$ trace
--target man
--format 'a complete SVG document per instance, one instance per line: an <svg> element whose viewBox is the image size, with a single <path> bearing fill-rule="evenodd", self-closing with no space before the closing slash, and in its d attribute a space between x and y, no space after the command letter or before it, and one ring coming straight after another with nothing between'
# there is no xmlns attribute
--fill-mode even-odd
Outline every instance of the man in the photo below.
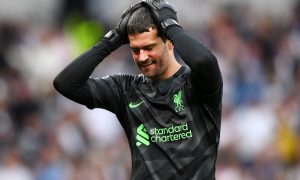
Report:
<svg viewBox="0 0 300 180"><path fill-rule="evenodd" d="M80 56L64 69L55 79L54 86L60 93L72 100L91 108L103 108L115 113L124 129L128 139L132 157L132 179L140 180L153 179L188 180L215 179L215 166L219 141L221 112L222 86L222 79L217 61L213 54L197 41L188 35L178 23L176 13L170 4L162 0L145 0L128 9L124 14L118 26L105 35L103 39L91 49ZM142 74L138 75L118 74L100 78L93 78L89 77L97 65L107 56L121 45L129 42L134 60ZM179 64L174 57L174 47L183 60L186 65Z"/></svg>

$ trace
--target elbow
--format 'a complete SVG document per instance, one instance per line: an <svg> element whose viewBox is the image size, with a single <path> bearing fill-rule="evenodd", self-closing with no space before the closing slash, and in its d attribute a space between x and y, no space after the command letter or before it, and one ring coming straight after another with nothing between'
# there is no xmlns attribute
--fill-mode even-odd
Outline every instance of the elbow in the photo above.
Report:
<svg viewBox="0 0 300 180"><path fill-rule="evenodd" d="M58 90L59 86L59 82L56 77L53 81L53 85L56 90Z"/></svg>
<svg viewBox="0 0 300 180"><path fill-rule="evenodd" d="M194 65L193 65L196 69L209 68L215 67L218 66L217 58L211 53L207 54L203 54L196 57L195 61L193 61Z"/></svg>
<svg viewBox="0 0 300 180"><path fill-rule="evenodd" d="M62 80L61 81L61 77L60 79L58 75L53 81L53 85L56 90L61 93L63 93L63 91L64 87L63 89L64 84Z"/></svg>

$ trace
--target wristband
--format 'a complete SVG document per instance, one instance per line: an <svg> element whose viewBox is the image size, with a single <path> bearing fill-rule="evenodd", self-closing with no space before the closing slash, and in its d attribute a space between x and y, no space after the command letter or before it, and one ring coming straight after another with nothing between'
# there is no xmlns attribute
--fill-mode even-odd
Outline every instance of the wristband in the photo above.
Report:
<svg viewBox="0 0 300 180"><path fill-rule="evenodd" d="M171 18L169 18L167 19L162 22L161 21L161 26L163 29L167 29L167 27L174 25L180 26L177 21Z"/></svg>

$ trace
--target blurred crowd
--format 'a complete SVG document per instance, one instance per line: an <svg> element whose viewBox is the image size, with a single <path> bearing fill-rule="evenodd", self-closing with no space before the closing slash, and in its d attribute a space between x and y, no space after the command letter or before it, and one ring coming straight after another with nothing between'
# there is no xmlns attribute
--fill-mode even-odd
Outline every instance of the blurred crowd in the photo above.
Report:
<svg viewBox="0 0 300 180"><path fill-rule="evenodd" d="M131 3L126 1L106 0L67 0L63 1L37 0L30 0L31 4L26 7L24 2L13 1L5 2L1 0L0 25L0 180L97 180L129 180L131 169L131 159L127 139L115 115L103 109L90 110L63 97L54 90L52 82L56 75L77 56L102 38L109 29L115 26L123 10ZM218 59L224 83L223 108L221 138L216 173L216 180L300 180L300 30L300 1L274 1L274 8L263 8L258 4L243 3L237 0L215 1L191 1L169 0L178 10L179 21L187 31L213 51ZM103 76L114 73L139 73L134 64L128 47L123 46L111 55L97 67L93 76Z"/></svg>

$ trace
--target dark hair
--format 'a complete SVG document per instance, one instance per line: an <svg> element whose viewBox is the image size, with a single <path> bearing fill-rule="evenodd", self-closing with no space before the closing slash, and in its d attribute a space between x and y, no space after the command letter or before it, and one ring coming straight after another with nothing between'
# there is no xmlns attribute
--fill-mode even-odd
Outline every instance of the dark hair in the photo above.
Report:
<svg viewBox="0 0 300 180"><path fill-rule="evenodd" d="M153 28L158 30L158 36L161 37L164 42L166 41L166 38L161 31L154 19L149 9L145 7L140 7L140 8L134 11L130 17L127 24L127 33L130 34L134 34L146 32L149 32L149 28Z"/></svg>

